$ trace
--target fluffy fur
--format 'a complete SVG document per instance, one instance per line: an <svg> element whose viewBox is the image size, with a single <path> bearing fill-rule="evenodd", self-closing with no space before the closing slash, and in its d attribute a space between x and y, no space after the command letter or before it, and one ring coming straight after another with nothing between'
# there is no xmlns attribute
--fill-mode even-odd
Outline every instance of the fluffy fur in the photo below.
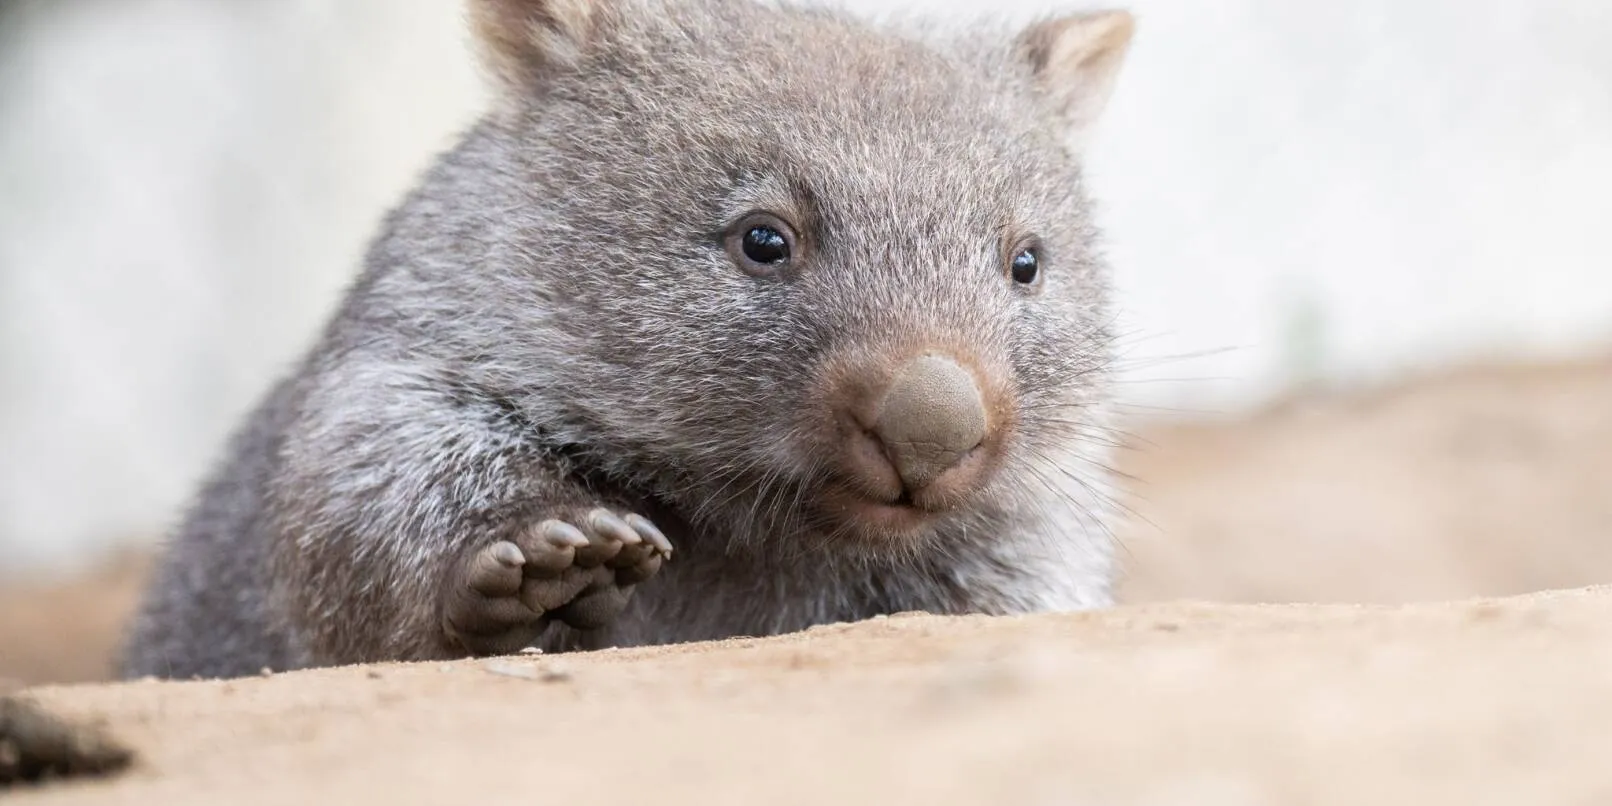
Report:
<svg viewBox="0 0 1612 806"><path fill-rule="evenodd" d="M542 639L550 650L768 634L902 610L1003 614L1103 606L1111 600L1107 456L1108 285L1081 181L1077 143L1100 107L1131 30L1127 15L1060 18L1020 32L946 34L878 27L836 13L733 0L475 0L473 17L501 98L388 217L359 278L309 356L256 408L171 542L127 645L126 675L227 676L318 665L463 655L444 639L440 603L452 566L511 527L562 509L603 504L645 513L671 538L677 553L608 628L582 633L555 624ZM905 345L962 348L1004 377L1016 404L1002 462L983 490L915 535L882 535L816 507L826 481L816 382L827 365ZM734 268L716 233L750 209L786 210L804 223L811 259L788 281L757 279ZM1002 239L1024 231L1046 243L1045 279L1035 294L1016 289L1002 272Z"/></svg>

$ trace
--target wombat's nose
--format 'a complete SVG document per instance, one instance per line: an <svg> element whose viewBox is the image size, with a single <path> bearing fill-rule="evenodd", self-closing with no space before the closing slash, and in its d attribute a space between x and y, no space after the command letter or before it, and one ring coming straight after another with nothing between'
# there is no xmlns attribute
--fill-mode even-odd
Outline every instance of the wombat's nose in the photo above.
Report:
<svg viewBox="0 0 1612 806"><path fill-rule="evenodd" d="M908 491L922 490L957 464L985 439L987 431L987 417L981 393L972 375L955 361L939 355L924 355L910 361L897 371L880 405L871 431L884 445L888 458Z"/></svg>

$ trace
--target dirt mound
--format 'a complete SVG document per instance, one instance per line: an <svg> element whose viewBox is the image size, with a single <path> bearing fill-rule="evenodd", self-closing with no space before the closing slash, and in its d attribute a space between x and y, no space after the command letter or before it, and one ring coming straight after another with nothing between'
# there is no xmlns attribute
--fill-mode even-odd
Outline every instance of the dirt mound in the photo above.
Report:
<svg viewBox="0 0 1612 806"><path fill-rule="evenodd" d="M67 784L14 797L15 804L184 804L538 802L604 804L1122 804L1490 804L1606 802L1612 787L1605 757L1612 707L1612 589L1402 607L1162 605L1083 615L1009 619L894 617L771 639L563 656L321 670L224 682L129 684L38 689L36 697L65 713L101 716L142 754L136 768L112 781Z"/></svg>

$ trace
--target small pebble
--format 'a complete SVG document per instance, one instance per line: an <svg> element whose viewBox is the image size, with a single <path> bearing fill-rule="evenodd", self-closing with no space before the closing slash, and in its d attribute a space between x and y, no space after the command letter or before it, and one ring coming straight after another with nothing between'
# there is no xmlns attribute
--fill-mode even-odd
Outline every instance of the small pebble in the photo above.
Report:
<svg viewBox="0 0 1612 806"><path fill-rule="evenodd" d="M269 666L265 666L260 669L259 674L264 677L269 677L274 674L273 670Z"/></svg>
<svg viewBox="0 0 1612 806"><path fill-rule="evenodd" d="M497 663L488 663L484 668L489 672L501 676L532 680L539 680L540 676L537 670L529 667Z"/></svg>
<svg viewBox="0 0 1612 806"><path fill-rule="evenodd" d="M534 646L530 646L520 650L520 655L538 655L544 653L541 648Z"/></svg>
<svg viewBox="0 0 1612 806"><path fill-rule="evenodd" d="M572 675L566 668L551 664L546 664L542 666L532 666L495 662L484 665L485 670L491 673L508 677L546 682L563 682L571 679Z"/></svg>

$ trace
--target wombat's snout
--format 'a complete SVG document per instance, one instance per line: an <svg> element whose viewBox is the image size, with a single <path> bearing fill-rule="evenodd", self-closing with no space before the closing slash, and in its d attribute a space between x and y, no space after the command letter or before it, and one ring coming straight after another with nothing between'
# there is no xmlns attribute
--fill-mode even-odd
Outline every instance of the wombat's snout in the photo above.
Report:
<svg viewBox="0 0 1612 806"><path fill-rule="evenodd" d="M845 447L848 469L864 489L890 502L903 501L926 509L939 507L973 486L983 472L984 461L978 454L989 437L991 427L987 404L975 375L950 356L928 353L906 361L889 373L886 383L872 385L868 401L851 409L851 417L861 428L850 436Z"/></svg>
<svg viewBox="0 0 1612 806"><path fill-rule="evenodd" d="M980 444L986 433L986 416L983 399L972 376L952 359L926 354L908 363L899 370L885 395L870 433L881 442L885 453L907 490L918 490L928 486Z"/></svg>

